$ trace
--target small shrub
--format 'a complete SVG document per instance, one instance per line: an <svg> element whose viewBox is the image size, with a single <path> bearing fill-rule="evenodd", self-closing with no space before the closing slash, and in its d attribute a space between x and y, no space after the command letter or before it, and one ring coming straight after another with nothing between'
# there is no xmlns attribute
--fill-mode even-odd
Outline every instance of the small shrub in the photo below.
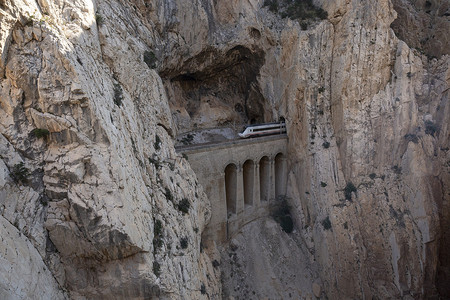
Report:
<svg viewBox="0 0 450 300"><path fill-rule="evenodd" d="M34 15L29 15L25 22L24 26L33 26L34 22L36 18Z"/></svg>
<svg viewBox="0 0 450 300"><path fill-rule="evenodd" d="M321 181L321 187L326 187L327 185L327 183Z"/></svg>
<svg viewBox="0 0 450 300"><path fill-rule="evenodd" d="M304 21L300 22L300 26L303 31L304 29L304 31L308 29L308 23L306 22L302 22Z"/></svg>
<svg viewBox="0 0 450 300"><path fill-rule="evenodd" d="M272 13L279 13L282 18L288 18L298 21L302 30L307 30L310 20L325 19L328 17L327 12L321 8L315 6L312 0L265 0L263 6L268 8Z"/></svg>
<svg viewBox="0 0 450 300"><path fill-rule="evenodd" d="M171 171L174 171L175 169L175 164L172 162L168 162L168 165Z"/></svg>
<svg viewBox="0 0 450 300"><path fill-rule="evenodd" d="M183 153L182 156L184 159L188 160L188 158L187 154Z"/></svg>
<svg viewBox="0 0 450 300"><path fill-rule="evenodd" d="M163 228L162 223L161 221L156 219L154 223L154 235L160 237L162 236L162 230Z"/></svg>
<svg viewBox="0 0 450 300"><path fill-rule="evenodd" d="M101 15L97 13L95 16L96 22L98 26L102 26L104 24L104 20L102 16Z"/></svg>
<svg viewBox="0 0 450 300"><path fill-rule="evenodd" d="M212 264L214 268L216 268L220 266L220 264L217 260L213 260Z"/></svg>
<svg viewBox="0 0 450 300"><path fill-rule="evenodd" d="M293 1L284 1L287 5L285 12L289 18L294 19L326 19L328 16L327 12L321 8L314 6L312 0L297 0Z"/></svg>
<svg viewBox="0 0 450 300"><path fill-rule="evenodd" d="M322 20L326 19L328 18L328 14L326 10L325 12L325 10L321 8L317 8L317 17Z"/></svg>
<svg viewBox="0 0 450 300"><path fill-rule="evenodd" d="M161 140L160 138L156 133L154 146L155 150L160 150L161 146L160 148L161 144Z"/></svg>
<svg viewBox="0 0 450 300"><path fill-rule="evenodd" d="M195 137L191 134L187 134L186 136L181 139L181 141L184 145L188 145L191 144L194 138Z"/></svg>
<svg viewBox="0 0 450 300"><path fill-rule="evenodd" d="M370 179L372 179L372 180L376 178L376 174L374 173L370 173L372 174L369 174Z"/></svg>
<svg viewBox="0 0 450 300"><path fill-rule="evenodd" d="M50 133L47 129L39 128L35 128L37 129L33 129L31 133L37 138L43 138L47 137Z"/></svg>
<svg viewBox="0 0 450 300"><path fill-rule="evenodd" d="M272 215L274 219L281 227L283 231L287 233L291 233L293 230L294 226L292 218L290 212L291 208L288 204L286 199L284 199L279 206Z"/></svg>
<svg viewBox="0 0 450 300"><path fill-rule="evenodd" d="M411 72L407 72L407 77L410 78L412 77L412 73Z"/></svg>
<svg viewBox="0 0 450 300"><path fill-rule="evenodd" d="M177 206L180 211L184 213L188 213L189 212L190 204L189 200L187 198L183 198L178 204Z"/></svg>
<svg viewBox="0 0 450 300"><path fill-rule="evenodd" d="M348 229L348 224L346 221L343 225L344 229Z"/></svg>
<svg viewBox="0 0 450 300"><path fill-rule="evenodd" d="M24 183L28 183L29 169L25 167L23 162L21 162L19 163L14 165L12 170L11 172L11 176L16 183L20 182Z"/></svg>
<svg viewBox="0 0 450 300"><path fill-rule="evenodd" d="M203 282L201 285L201 290L200 288L201 294L206 294L206 288Z"/></svg>
<svg viewBox="0 0 450 300"><path fill-rule="evenodd" d="M321 223L324 229L326 230L330 230L332 227L331 221L330 220L328 215Z"/></svg>
<svg viewBox="0 0 450 300"><path fill-rule="evenodd" d="M40 203L44 206L47 206L48 204L48 198L45 196L43 196L39 198Z"/></svg>
<svg viewBox="0 0 450 300"><path fill-rule="evenodd" d="M155 168L159 169L161 165L160 166L160 161L157 160L157 159L149 157L148 159L150 163L154 165L155 167Z"/></svg>
<svg viewBox="0 0 450 300"><path fill-rule="evenodd" d="M119 83L114 83L114 102L119 108L122 104L123 96L123 92L122 88Z"/></svg>
<svg viewBox="0 0 450 300"><path fill-rule="evenodd" d="M143 57L144 62L145 62L150 69L155 69L157 66L157 59L153 51L145 51Z"/></svg>
<svg viewBox="0 0 450 300"><path fill-rule="evenodd" d="M319 87L318 90L319 93L323 93L325 90L325 88L323 87Z"/></svg>
<svg viewBox="0 0 450 300"><path fill-rule="evenodd" d="M153 241L154 254L155 252L156 254L163 245L163 241L162 238L154 238Z"/></svg>
<svg viewBox="0 0 450 300"><path fill-rule="evenodd" d="M263 6L264 7L268 7L269 11L274 12L272 13L277 13L278 11L278 4L277 0L265 0Z"/></svg>
<svg viewBox="0 0 450 300"><path fill-rule="evenodd" d="M407 134L403 137L409 142L412 142L416 144L418 143L418 138L416 134Z"/></svg>
<svg viewBox="0 0 450 300"><path fill-rule="evenodd" d="M160 266L160 264L158 262L154 261L153 264L153 272L155 275L155 276L159 277L161 273Z"/></svg>
<svg viewBox="0 0 450 300"><path fill-rule="evenodd" d="M161 221L156 219L155 221L154 219L154 229L153 248L154 253L158 252L158 251L163 245L163 228L162 223Z"/></svg>
<svg viewBox="0 0 450 300"><path fill-rule="evenodd" d="M437 132L438 128L436 124L429 120L425 121L425 133L433 136L433 138L436 132Z"/></svg>
<svg viewBox="0 0 450 300"><path fill-rule="evenodd" d="M180 245L182 249L186 249L188 246L188 238L186 237L184 237L180 239Z"/></svg>
<svg viewBox="0 0 450 300"><path fill-rule="evenodd" d="M170 190L170 188L169 190L166 186L164 194L167 200L172 201L173 201L173 196Z"/></svg>
<svg viewBox="0 0 450 300"><path fill-rule="evenodd" d="M344 189L344 193L345 197L346 200L351 201L352 199L352 193L355 192L356 194L357 190L353 183L351 182L349 182Z"/></svg>
<svg viewBox="0 0 450 300"><path fill-rule="evenodd" d="M327 142L325 142L321 145L326 149L330 147L330 143L326 141Z"/></svg>

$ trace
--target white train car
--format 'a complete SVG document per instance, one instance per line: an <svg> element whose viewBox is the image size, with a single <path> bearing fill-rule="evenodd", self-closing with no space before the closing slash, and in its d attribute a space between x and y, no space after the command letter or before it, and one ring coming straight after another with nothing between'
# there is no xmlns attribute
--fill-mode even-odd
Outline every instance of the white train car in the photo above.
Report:
<svg viewBox="0 0 450 300"><path fill-rule="evenodd" d="M246 138L260 136L278 134L286 133L286 127L285 122L280 122L278 123L272 123L266 124L252 125L247 127L242 133L238 133L238 135L242 138Z"/></svg>

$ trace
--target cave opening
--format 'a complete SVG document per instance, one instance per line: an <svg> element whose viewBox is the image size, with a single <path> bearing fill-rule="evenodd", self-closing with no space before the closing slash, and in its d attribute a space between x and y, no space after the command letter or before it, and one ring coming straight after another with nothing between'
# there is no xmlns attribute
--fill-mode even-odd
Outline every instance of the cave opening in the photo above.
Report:
<svg viewBox="0 0 450 300"><path fill-rule="evenodd" d="M262 94L258 81L260 70L265 61L265 53L259 48L250 48L239 45L225 51L209 48L189 59L175 69L167 69L160 71L168 94L173 120L179 134L205 129L225 127L230 127L239 132L244 125L272 121L270 106Z"/></svg>

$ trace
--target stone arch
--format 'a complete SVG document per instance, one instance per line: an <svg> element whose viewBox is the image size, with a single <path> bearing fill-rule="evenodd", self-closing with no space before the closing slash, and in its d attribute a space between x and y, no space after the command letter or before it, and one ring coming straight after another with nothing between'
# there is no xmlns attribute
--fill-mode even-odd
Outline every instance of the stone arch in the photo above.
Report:
<svg viewBox="0 0 450 300"><path fill-rule="evenodd" d="M235 165L236 167L236 168L240 165L242 164L238 161L233 159L229 159L225 161L226 163L222 165L222 169L224 169L224 170L230 165Z"/></svg>
<svg viewBox="0 0 450 300"><path fill-rule="evenodd" d="M268 156L264 156L260 159L259 163L260 193L260 197L261 201L268 201L270 196L269 194L270 192L270 160Z"/></svg>
<svg viewBox="0 0 450 300"><path fill-rule="evenodd" d="M235 164L231 163L226 166L225 171L225 184L226 200L227 212L227 216L231 214L236 214L237 198L237 168Z"/></svg>
<svg viewBox="0 0 450 300"><path fill-rule="evenodd" d="M255 169L255 162L249 159L244 162L243 167L243 176L244 198L244 202L245 206L252 206L253 204L254 187Z"/></svg>
<svg viewBox="0 0 450 300"><path fill-rule="evenodd" d="M276 155L274 160L275 162L275 196L277 200L281 197L285 196L286 192L287 174L287 167L286 156L282 153L281 152Z"/></svg>

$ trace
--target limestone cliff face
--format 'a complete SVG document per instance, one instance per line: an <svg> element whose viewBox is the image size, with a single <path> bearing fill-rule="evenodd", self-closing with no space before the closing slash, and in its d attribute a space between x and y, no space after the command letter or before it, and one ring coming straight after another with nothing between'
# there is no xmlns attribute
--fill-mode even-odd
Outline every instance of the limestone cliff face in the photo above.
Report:
<svg viewBox="0 0 450 300"><path fill-rule="evenodd" d="M448 34L450 27L448 20L450 13L450 3L447 1L436 1L422 0L414 1L394 0L392 2L397 13L397 18L391 25L397 36L404 41L411 47L415 48L420 52L427 55L430 59L434 57L439 58L443 55L450 54L450 40Z"/></svg>
<svg viewBox="0 0 450 300"><path fill-rule="evenodd" d="M186 160L175 153L172 142L172 121L166 96L160 77L144 60L144 55L154 49L158 35L151 20L145 18L133 3L122 4L114 1L57 1L2 1L1 8L1 132L2 178L1 193L2 221L14 224L39 251L40 257L33 256L33 277L40 277L37 267L45 263L53 274L51 286L35 285L27 288L36 290L59 286L73 298L147 298L151 297L199 299L207 295L200 290L203 285L211 297L219 292L209 259L200 249L200 235L210 215L209 204ZM15 277L6 277L0 284L2 292L15 284ZM8 260L7 252L20 250L16 244L7 243L1 257ZM178 208L182 199L189 212L183 212ZM55 290L54 294L63 299L63 294ZM11 294L13 298L22 298L21 294Z"/></svg>
<svg viewBox="0 0 450 300"><path fill-rule="evenodd" d="M175 0L139 1L31 1L0 1L0 142L0 215L2 235L9 241L2 245L0 260L12 265L19 259L5 254L20 248L30 250L32 278L40 278L40 284L15 284L20 272L0 278L0 295L20 299L33 292L50 298L101 299L137 298L192 299L231 297L327 297L331 299L384 298L448 296L449 256L444 250L450 245L449 227L449 56L445 31L426 41L416 41L406 28L412 21L423 20L434 26L448 28L445 3L433 0L426 16L413 10L429 4L406 1L315 1L328 12L327 20L310 22L308 29L263 7L263 1L187 1ZM200 240L210 215L209 203L187 161L176 153L172 144L177 134L199 128L254 122L272 121L285 117L289 136L289 178L288 195L296 228L290 236L281 232L270 219L251 224L218 252L213 242ZM188 213L182 211L183 202L189 206ZM43 275L37 268L45 265ZM292 268L297 255L299 264Z"/></svg>
<svg viewBox="0 0 450 300"><path fill-rule="evenodd" d="M349 3L328 7L331 25L321 28L298 44L303 53L322 53L315 61L304 57L297 63L298 73L304 75L293 81L297 88L286 101L291 122L290 139L292 150L291 196L300 200L298 209L304 234L313 242L311 249L322 266L321 270L330 297L398 297L409 295L416 297L430 297L436 294L435 279L439 264L440 242L447 240L445 230L448 212L442 204L448 202L448 164L448 70L449 59L445 55L439 60L429 59L396 38L389 27L396 14L389 1L379 1L375 4L359 5ZM331 227L325 226L327 219Z"/></svg>

